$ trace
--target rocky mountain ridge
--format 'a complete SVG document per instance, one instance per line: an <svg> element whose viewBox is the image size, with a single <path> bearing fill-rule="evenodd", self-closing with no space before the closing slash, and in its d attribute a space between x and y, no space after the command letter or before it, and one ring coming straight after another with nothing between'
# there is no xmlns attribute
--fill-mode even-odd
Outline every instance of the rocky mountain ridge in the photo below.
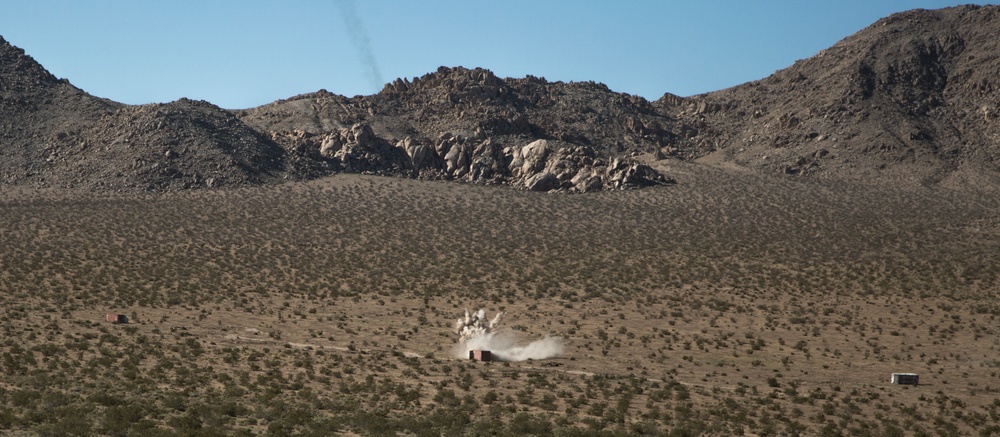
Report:
<svg viewBox="0 0 1000 437"><path fill-rule="evenodd" d="M697 149L702 156L720 155L716 158L759 171L872 180L885 177L907 179L931 185L967 169L995 174L1000 167L1000 124L996 123L1000 102L1000 44L994 36L1000 32L1000 6L964 6L938 10L915 10L892 15L879 21L810 58L802 60L766 78L724 90L683 99L668 95L654 103L661 111L673 113L680 123L697 128L697 133L685 136L686 147Z"/></svg>
<svg viewBox="0 0 1000 437"><path fill-rule="evenodd" d="M211 104L184 99L165 104L130 106L91 96L66 81L55 78L20 49L0 40L0 184L86 187L117 190L164 190L257 184L290 179L310 179L341 171L507 185L538 191L584 192L672 183L657 160L685 160L775 174L868 180L899 179L925 184L941 183L955 174L972 171L995 177L1000 169L1000 127L997 122L1000 63L996 34L1000 34L1000 7L964 6L931 11L917 10L889 16L812 57L757 81L715 92L684 98L667 93L655 102L612 91L602 84L550 82L541 77L499 78L488 70L444 67L418 78L394 80L373 96L344 97L322 90L243 110L228 111Z"/></svg>
<svg viewBox="0 0 1000 437"><path fill-rule="evenodd" d="M246 124L270 133L273 139L287 148L333 160L345 170L482 183L503 183L538 191L563 190L577 192L635 187L671 183L670 179L634 159L629 152L657 150L663 143L662 137L672 135L659 125L670 121L653 110L652 104L641 98L613 92L603 85L591 83L550 83L541 78L501 79L488 70L440 67L436 72L411 80L399 79L386 85L378 95L350 98L319 91L236 113Z"/></svg>

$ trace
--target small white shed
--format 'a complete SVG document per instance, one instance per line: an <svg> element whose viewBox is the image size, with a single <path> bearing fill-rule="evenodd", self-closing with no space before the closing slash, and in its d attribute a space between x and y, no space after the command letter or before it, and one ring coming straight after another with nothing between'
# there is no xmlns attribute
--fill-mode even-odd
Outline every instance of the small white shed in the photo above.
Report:
<svg viewBox="0 0 1000 437"><path fill-rule="evenodd" d="M919 381L919 377L918 374L912 373L891 373L891 384L910 385L918 385Z"/></svg>

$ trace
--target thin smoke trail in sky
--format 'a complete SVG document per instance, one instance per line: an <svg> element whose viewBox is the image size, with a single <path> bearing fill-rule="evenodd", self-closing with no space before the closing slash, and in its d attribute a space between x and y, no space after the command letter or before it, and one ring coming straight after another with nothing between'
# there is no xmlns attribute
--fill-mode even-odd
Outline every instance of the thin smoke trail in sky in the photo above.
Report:
<svg viewBox="0 0 1000 437"><path fill-rule="evenodd" d="M369 40L368 35L358 15L353 0L339 0L338 2L345 27L357 50L360 60L367 70L366 74L371 86L377 92L384 84L384 83Z"/></svg>

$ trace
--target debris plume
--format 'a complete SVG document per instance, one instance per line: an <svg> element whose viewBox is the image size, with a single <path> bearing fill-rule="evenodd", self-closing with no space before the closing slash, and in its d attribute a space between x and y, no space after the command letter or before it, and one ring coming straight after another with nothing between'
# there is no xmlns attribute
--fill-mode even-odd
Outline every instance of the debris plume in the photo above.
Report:
<svg viewBox="0 0 1000 437"><path fill-rule="evenodd" d="M505 313L500 311L492 319L488 319L485 310L481 309L472 314L466 309L463 317L456 320L455 325L455 333L460 337L455 349L456 358L467 358L471 350L489 350L497 361L511 361L538 360L556 357L564 352L563 338L548 336L525 345L517 345L515 336L500 329L501 321Z"/></svg>

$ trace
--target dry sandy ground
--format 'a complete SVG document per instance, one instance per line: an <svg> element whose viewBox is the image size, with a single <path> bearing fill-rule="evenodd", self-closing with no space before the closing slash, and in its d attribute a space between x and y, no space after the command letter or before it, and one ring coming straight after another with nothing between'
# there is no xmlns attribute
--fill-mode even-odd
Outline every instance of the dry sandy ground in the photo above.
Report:
<svg viewBox="0 0 1000 437"><path fill-rule="evenodd" d="M1000 212L994 197L937 188L869 186L844 182L765 177L694 165L671 164L679 185L630 192L566 195L519 192L503 188L344 175L306 183L227 191L116 196L68 192L4 193L0 217L3 378L0 382L0 431L156 434L235 433L484 434L578 433L803 435L998 434L1000 345L997 335ZM525 342L551 335L564 338L564 355L544 361L477 363L454 359L453 322L466 308L508 312L504 330ZM913 388L887 384L891 372L919 372L922 384ZM130 325L104 324L106 311L131 315Z"/></svg>

